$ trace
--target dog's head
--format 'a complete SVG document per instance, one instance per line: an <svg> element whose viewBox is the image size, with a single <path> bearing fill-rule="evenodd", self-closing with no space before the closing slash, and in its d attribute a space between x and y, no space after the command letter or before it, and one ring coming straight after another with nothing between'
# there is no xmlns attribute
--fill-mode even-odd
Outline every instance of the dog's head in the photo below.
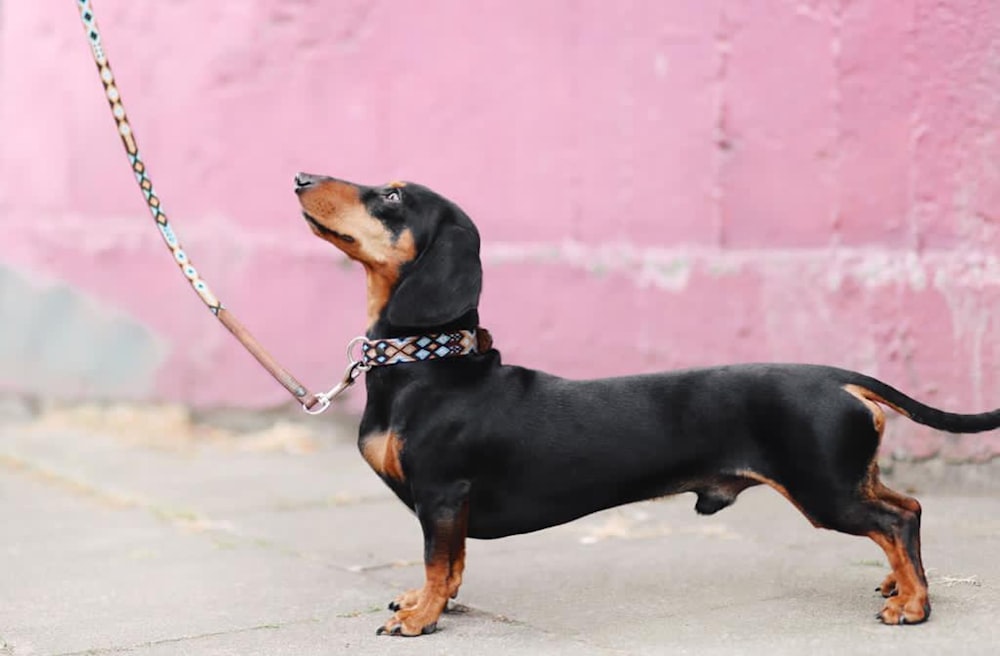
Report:
<svg viewBox="0 0 1000 656"><path fill-rule="evenodd" d="M380 322L396 328L428 328L446 326L477 308L481 287L480 242L478 232L469 217L455 204L423 186L399 182L373 188L328 177L301 173L295 177L295 188L305 218L316 235L334 245L365 267L368 278L368 315L370 327Z"/></svg>

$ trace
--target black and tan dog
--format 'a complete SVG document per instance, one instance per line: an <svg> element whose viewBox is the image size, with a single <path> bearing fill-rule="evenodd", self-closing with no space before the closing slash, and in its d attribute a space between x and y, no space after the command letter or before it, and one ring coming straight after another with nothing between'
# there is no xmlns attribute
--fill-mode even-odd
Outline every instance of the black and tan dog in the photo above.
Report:
<svg viewBox="0 0 1000 656"><path fill-rule="evenodd" d="M397 597L389 606L396 613L378 632L414 636L432 632L448 599L456 596L462 581L466 538L496 538L550 527L612 506L682 492L697 493L696 512L710 515L733 503L741 490L766 483L787 498L816 526L871 538L884 550L892 571L878 589L887 600L877 617L887 624L923 623L931 613L920 549L920 503L881 484L875 458L885 423L883 404L919 423L960 434L1000 427L1000 410L971 416L933 409L866 375L824 366L768 364L729 366L588 381L567 380L522 367L502 365L499 352L486 345L481 352L423 362L374 367L367 374L367 403L360 427L359 447L366 460L399 498L416 513L424 534L425 585ZM312 231L362 264L366 272L369 340L477 329L481 279L478 231L461 208L421 185L401 183L372 187L301 173L295 179L298 197Z"/></svg>

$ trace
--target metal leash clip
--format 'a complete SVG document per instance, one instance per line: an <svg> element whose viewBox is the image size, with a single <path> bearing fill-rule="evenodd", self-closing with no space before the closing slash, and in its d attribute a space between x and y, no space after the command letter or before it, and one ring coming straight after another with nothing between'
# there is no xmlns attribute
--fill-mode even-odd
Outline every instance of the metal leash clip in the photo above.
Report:
<svg viewBox="0 0 1000 656"><path fill-rule="evenodd" d="M371 365L364 361L363 350L360 359L355 359L354 354L355 347L359 344L363 345L367 343L367 338L360 336L351 340L347 347L347 353L348 365L341 380L327 392L315 395L318 401L311 409L303 404L303 409L307 414L314 415L321 414L330 407L331 401L352 386L360 375L370 369Z"/></svg>

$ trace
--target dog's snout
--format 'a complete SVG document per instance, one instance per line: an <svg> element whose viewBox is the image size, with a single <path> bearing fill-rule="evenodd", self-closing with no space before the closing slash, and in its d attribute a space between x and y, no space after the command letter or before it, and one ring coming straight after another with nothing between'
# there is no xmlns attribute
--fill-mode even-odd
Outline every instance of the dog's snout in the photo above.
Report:
<svg viewBox="0 0 1000 656"><path fill-rule="evenodd" d="M302 172L298 172L295 177L295 185L296 191L301 191L315 185L318 181L320 177Z"/></svg>

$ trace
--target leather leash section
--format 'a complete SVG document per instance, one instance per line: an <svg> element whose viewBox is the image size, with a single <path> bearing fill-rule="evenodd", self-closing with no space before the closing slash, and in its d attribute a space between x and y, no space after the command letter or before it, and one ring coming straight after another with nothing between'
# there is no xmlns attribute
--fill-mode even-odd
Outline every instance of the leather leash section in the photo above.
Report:
<svg viewBox="0 0 1000 656"><path fill-rule="evenodd" d="M148 207L167 246L171 251L175 261L198 295L208 308L270 374L300 402L307 411L320 412L329 406L330 397L314 395L277 362L236 318L226 310L191 263L172 228L156 194L144 163L139 154L135 136L127 118L123 103L108 60L104 51L91 0L77 0L80 16L91 46L92 53L105 89L105 93L138 184L144 195Z"/></svg>

